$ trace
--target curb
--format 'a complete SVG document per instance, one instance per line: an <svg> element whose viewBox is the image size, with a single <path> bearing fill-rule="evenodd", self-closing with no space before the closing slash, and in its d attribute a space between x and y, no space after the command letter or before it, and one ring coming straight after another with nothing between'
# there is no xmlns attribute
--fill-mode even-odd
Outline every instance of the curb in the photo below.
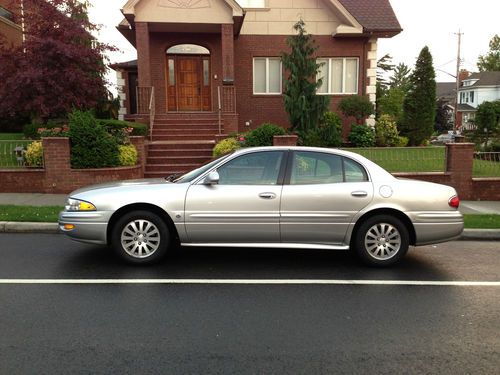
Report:
<svg viewBox="0 0 500 375"><path fill-rule="evenodd" d="M500 229L464 229L463 233L459 240L470 241L500 241Z"/></svg>
<svg viewBox="0 0 500 375"><path fill-rule="evenodd" d="M59 233L59 227L58 223L36 222L0 222L0 233Z"/></svg>
<svg viewBox="0 0 500 375"><path fill-rule="evenodd" d="M59 227L58 223L34 222L0 222L0 233L59 233ZM467 241L500 241L500 229L464 229L464 230L461 236L458 240Z"/></svg>

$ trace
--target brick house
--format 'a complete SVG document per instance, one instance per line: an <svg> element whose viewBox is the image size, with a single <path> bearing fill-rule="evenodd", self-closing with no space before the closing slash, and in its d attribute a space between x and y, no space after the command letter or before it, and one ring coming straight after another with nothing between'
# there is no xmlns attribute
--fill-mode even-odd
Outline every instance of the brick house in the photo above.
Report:
<svg viewBox="0 0 500 375"><path fill-rule="evenodd" d="M20 21L21 17L21 0L0 0L0 38L8 44L16 46L22 44L22 26Z"/></svg>
<svg viewBox="0 0 500 375"><path fill-rule="evenodd" d="M300 19L304 20L308 33L313 34L319 48L316 53L318 60L324 64L320 73L324 83L317 94L331 97L331 109L335 110L340 99L346 95L367 95L375 103L377 44L378 38L390 38L402 31L388 0L247 0L247 6L242 6L234 0L129 0L122 9L125 18L117 28L137 50L138 60L112 65L117 72L122 118L153 122L152 142L149 147L146 175L152 177L186 170L209 158L216 133L242 132L256 127L265 122L271 122L287 127L288 121L283 102L283 70L280 59L281 53L287 50L286 38L294 34L293 25Z"/></svg>

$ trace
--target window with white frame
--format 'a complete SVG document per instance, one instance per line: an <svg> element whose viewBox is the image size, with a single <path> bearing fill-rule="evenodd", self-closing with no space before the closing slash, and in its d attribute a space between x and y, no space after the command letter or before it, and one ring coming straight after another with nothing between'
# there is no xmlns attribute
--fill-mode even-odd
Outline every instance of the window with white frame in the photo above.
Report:
<svg viewBox="0 0 500 375"><path fill-rule="evenodd" d="M282 72L281 59L278 57L257 57L253 59L253 94L281 94L282 90Z"/></svg>
<svg viewBox="0 0 500 375"><path fill-rule="evenodd" d="M322 83L317 92L319 94L358 94L359 59L357 58L318 58L317 63L321 65L317 75L317 80L322 79Z"/></svg>

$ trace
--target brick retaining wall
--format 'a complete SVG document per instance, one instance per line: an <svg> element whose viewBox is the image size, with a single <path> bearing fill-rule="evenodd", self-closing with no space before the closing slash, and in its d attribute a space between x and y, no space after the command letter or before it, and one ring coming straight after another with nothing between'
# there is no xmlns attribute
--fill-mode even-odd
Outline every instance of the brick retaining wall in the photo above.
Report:
<svg viewBox="0 0 500 375"><path fill-rule="evenodd" d="M0 192L41 193L68 193L81 187L111 181L144 178L144 164L145 158L144 137L131 137L131 143L138 149L138 165L130 167L124 167L89 169L72 169L70 163L70 144L68 138L52 137L42 139L44 154L44 169L6 169L0 170Z"/></svg>

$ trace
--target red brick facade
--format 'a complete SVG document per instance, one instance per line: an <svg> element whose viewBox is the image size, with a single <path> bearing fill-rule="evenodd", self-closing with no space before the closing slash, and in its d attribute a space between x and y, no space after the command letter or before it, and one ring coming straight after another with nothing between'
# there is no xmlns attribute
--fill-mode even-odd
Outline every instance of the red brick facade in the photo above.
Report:
<svg viewBox="0 0 500 375"><path fill-rule="evenodd" d="M169 47L180 44L196 44L207 48L210 52L211 109L215 112L218 106L218 87L226 84L233 85L233 76L236 90L236 117L226 119L226 131L245 131L256 127L265 122L272 122L285 127L289 126L287 115L284 108L283 95L253 95L253 58L258 57L280 57L283 51L287 51L286 36L281 35L241 35L233 39L232 34L232 25L221 25L221 34L199 33L168 33L148 32L147 24L137 22L136 29L139 82L139 86L151 86L155 87L156 113L167 113L166 81L167 63L166 51ZM366 76L368 41L368 37L335 38L328 36L314 36L319 47L316 57L355 57L359 59L358 94L364 95L368 80ZM335 111L343 95L331 95L331 110ZM344 119L344 135L347 135L352 119ZM237 120L238 129L234 128Z"/></svg>

